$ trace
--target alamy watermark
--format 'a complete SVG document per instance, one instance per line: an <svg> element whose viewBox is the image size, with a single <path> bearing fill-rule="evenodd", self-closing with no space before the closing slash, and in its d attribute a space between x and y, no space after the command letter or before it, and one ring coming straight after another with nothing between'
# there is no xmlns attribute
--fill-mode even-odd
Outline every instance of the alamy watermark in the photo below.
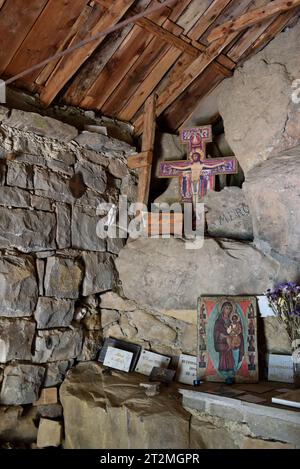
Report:
<svg viewBox="0 0 300 469"><path fill-rule="evenodd" d="M102 239L110 238L112 239L129 237L133 239L141 238L168 238L172 237L182 239L185 243L186 249L198 249L202 247L204 242L205 216L204 203L199 203L194 204L190 203L181 204L177 203L170 205L166 203L153 205L149 213L147 206L141 203L133 203L129 204L126 196L120 196L118 205L110 203L100 203L97 208L97 214L99 218L96 229L97 236ZM171 220L179 216L179 223L178 230L174 229L174 225ZM162 234L157 234L160 229ZM155 222L151 223L151 217Z"/></svg>

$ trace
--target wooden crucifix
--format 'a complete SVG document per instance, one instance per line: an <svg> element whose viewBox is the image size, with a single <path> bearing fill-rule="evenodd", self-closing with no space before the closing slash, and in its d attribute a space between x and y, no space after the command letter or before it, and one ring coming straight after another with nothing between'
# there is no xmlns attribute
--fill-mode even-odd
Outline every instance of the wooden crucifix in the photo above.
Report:
<svg viewBox="0 0 300 469"><path fill-rule="evenodd" d="M187 129L183 129L181 133L181 141L188 145L188 159L183 161L167 161L160 163L159 173L159 177L163 178L180 177L180 183L181 197L183 202L192 202L194 206L208 191L214 189L215 181L215 176L221 174L233 174L237 173L237 161L235 157L214 158L206 159L206 143L212 141L212 129L209 124L208 126L199 127Z"/></svg>

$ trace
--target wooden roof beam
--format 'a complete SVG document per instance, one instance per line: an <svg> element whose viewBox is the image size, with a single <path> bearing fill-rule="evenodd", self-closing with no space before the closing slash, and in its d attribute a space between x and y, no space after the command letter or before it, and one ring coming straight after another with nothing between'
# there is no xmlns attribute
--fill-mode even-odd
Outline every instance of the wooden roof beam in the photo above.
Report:
<svg viewBox="0 0 300 469"><path fill-rule="evenodd" d="M188 68L182 71L180 77L175 75L172 80L169 79L167 87L159 94L156 105L156 116L158 117L174 101L175 101L180 94L187 89L190 84L220 55L224 48L232 42L239 33L233 33L228 36L221 39L215 42L205 49L196 60L194 60ZM134 121L135 131L137 135L142 134L143 119L142 115Z"/></svg>
<svg viewBox="0 0 300 469"><path fill-rule="evenodd" d="M149 32L159 37L164 41L190 55L196 58L199 56L199 50L185 41L179 37L170 32L163 27L158 25L147 18L143 18L136 21L136 25L137 24Z"/></svg>
<svg viewBox="0 0 300 469"><path fill-rule="evenodd" d="M237 32L256 24L260 23L276 15L287 11L295 8L300 5L300 0L274 0L273 2L269 3L263 7L257 8L246 13L237 18L227 22L219 26L212 30L208 37L208 41L211 42L233 33L233 32Z"/></svg>

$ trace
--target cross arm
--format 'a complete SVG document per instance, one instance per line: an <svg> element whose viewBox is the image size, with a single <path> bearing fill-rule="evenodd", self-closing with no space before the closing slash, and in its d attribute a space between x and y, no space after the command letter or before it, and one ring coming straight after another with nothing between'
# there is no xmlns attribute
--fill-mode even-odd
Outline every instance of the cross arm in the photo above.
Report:
<svg viewBox="0 0 300 469"><path fill-rule="evenodd" d="M187 165L187 161L169 161L165 162L165 161L159 164L159 177L163 178L178 177L182 174L183 171L186 171L191 169L191 165Z"/></svg>

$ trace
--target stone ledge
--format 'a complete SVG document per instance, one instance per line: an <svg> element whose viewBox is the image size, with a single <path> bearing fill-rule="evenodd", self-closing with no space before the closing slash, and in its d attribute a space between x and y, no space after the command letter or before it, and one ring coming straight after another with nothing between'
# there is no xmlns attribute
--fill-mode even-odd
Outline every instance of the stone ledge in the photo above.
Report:
<svg viewBox="0 0 300 469"><path fill-rule="evenodd" d="M263 405L250 403L227 397L209 394L204 392L193 391L181 388L177 391L183 396L183 407L187 410L194 409L205 414L242 424L246 424L250 432L261 438L283 441L295 445L300 449L300 412Z"/></svg>

